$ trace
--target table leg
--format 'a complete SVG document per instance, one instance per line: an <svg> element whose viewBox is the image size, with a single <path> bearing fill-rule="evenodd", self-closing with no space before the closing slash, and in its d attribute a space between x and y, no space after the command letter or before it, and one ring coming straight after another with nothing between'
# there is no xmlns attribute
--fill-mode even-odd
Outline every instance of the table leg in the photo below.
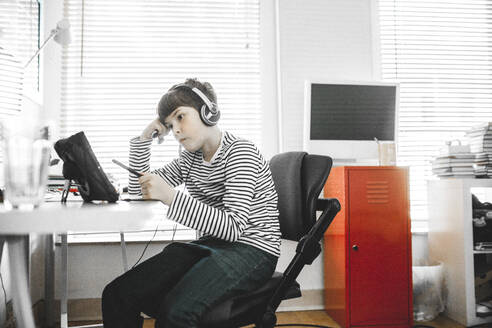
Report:
<svg viewBox="0 0 492 328"><path fill-rule="evenodd" d="M122 260L124 272L126 272L128 271L128 267L127 252L126 245L124 237L124 233L120 233L120 243L122 251Z"/></svg>
<svg viewBox="0 0 492 328"><path fill-rule="evenodd" d="M35 328L30 295L28 287L29 286L28 267L26 264L28 262L29 256L26 252L26 241L28 240L28 236L9 236L7 239L9 249L10 267L10 271L12 275L14 311L15 315L19 327L31 328Z"/></svg>
<svg viewBox="0 0 492 328"><path fill-rule="evenodd" d="M55 273L55 251L54 234L49 234L45 236L45 303L45 322L44 324L46 328L51 328L55 327L54 308L54 297L55 287L54 283Z"/></svg>
<svg viewBox="0 0 492 328"><path fill-rule="evenodd" d="M61 314L60 323L61 328L68 328L68 315L67 311L68 293L68 251L67 234L62 234L61 237L61 282L62 286L60 305Z"/></svg>

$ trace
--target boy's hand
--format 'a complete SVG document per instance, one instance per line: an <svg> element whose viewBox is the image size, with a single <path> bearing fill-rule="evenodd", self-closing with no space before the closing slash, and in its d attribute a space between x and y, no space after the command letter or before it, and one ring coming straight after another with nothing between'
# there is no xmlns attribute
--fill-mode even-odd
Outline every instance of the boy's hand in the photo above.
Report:
<svg viewBox="0 0 492 328"><path fill-rule="evenodd" d="M141 186L142 194L142 199L150 199L159 200L163 202L164 204L169 205L171 204L174 198L176 191L170 186L159 176L155 174L144 173L144 175L138 179Z"/></svg>
<svg viewBox="0 0 492 328"><path fill-rule="evenodd" d="M168 134L169 130L162 124L158 118L154 120L145 128L140 136L140 141L152 139L152 136L155 130L156 132L157 130L159 139L161 141L164 136Z"/></svg>

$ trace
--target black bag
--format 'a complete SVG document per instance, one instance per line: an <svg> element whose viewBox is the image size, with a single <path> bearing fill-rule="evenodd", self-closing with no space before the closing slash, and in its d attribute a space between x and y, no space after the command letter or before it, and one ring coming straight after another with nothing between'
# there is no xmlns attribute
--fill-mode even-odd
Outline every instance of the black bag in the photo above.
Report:
<svg viewBox="0 0 492 328"><path fill-rule="evenodd" d="M492 204L488 202L481 202L476 195L472 194L472 206L474 223L473 228L473 232L474 244L477 245L477 243L488 243L492 242Z"/></svg>
<svg viewBox="0 0 492 328"><path fill-rule="evenodd" d="M78 189L84 201L88 202L94 200L101 200L111 202L117 202L119 195L115 188L111 183L102 169L83 131L66 138L58 140L54 146L57 153L64 162L63 167L63 176L67 179L74 180L78 185Z"/></svg>

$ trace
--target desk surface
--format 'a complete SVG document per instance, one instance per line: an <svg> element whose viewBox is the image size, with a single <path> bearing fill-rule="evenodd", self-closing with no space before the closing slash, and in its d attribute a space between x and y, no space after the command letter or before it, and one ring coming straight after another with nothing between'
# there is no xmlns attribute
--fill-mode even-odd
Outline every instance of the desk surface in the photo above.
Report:
<svg viewBox="0 0 492 328"><path fill-rule="evenodd" d="M78 201L68 201L64 204L57 202L45 202L40 207L30 211L8 210L1 204L0 209L0 230L2 234L54 233L76 232L113 231L128 231L146 229L154 229L158 222L166 216L168 206L158 201L119 201L115 203L105 203L97 204Z"/></svg>

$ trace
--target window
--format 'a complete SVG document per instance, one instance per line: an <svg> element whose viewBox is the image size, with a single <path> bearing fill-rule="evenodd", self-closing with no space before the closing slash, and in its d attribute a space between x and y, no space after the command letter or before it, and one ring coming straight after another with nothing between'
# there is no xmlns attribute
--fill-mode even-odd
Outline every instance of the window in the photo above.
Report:
<svg viewBox="0 0 492 328"><path fill-rule="evenodd" d="M39 47L40 19L40 3L36 0L9 0L0 2L0 46L8 53L21 63L22 68ZM38 101L39 87L39 61L35 59L31 64L26 67L23 73L23 85L24 93L34 99Z"/></svg>
<svg viewBox="0 0 492 328"><path fill-rule="evenodd" d="M64 12L71 24L72 43L63 50L60 134L64 137L84 130L105 172L112 175L123 184L127 185L127 173L111 162L113 158L127 162L130 137L138 136L148 123L156 117L156 106L160 98L173 84L183 82L186 77L195 77L213 84L218 96L218 104L222 112L220 127L251 140L261 147L260 75L259 32L259 0L164 1L160 0L65 0ZM172 136L168 136L162 145L153 145L151 167L156 169L177 156L178 145ZM172 228L172 223L162 224L164 230Z"/></svg>
<svg viewBox="0 0 492 328"><path fill-rule="evenodd" d="M2 60L0 67L2 71L0 75L0 96L2 100L2 105L0 108L0 118L7 116L14 115L20 111L20 106L22 95L27 95L37 101L39 90L39 63L36 59L24 69L24 65L36 51L39 46L40 20L40 6L38 0L9 0L0 2L0 45Z"/></svg>
<svg viewBox="0 0 492 328"><path fill-rule="evenodd" d="M0 1L0 123L7 118L18 114L21 110L22 99L23 95L29 96L34 100L38 100L39 88L39 66L37 61L33 61L24 71L23 66L35 52L38 48L39 42L39 19L40 7L38 1L30 0L8 0L6 1ZM0 167L0 186L3 186L3 169ZM2 158L2 151L0 151L0 166L3 161Z"/></svg>
<svg viewBox="0 0 492 328"><path fill-rule="evenodd" d="M6 48L0 45L0 118L5 118L9 116L15 115L20 112L21 108L22 90L22 71L21 62Z"/></svg>
<svg viewBox="0 0 492 328"><path fill-rule="evenodd" d="M381 51L382 79L400 83L400 98L398 148L398 164L410 166L410 186L412 231L427 231L427 197L426 180L432 178L430 162L439 152L445 141L463 137L465 131L477 123L492 121L491 101L492 97L492 51L490 31L492 27L492 8L490 0L379 0L379 16Z"/></svg>

